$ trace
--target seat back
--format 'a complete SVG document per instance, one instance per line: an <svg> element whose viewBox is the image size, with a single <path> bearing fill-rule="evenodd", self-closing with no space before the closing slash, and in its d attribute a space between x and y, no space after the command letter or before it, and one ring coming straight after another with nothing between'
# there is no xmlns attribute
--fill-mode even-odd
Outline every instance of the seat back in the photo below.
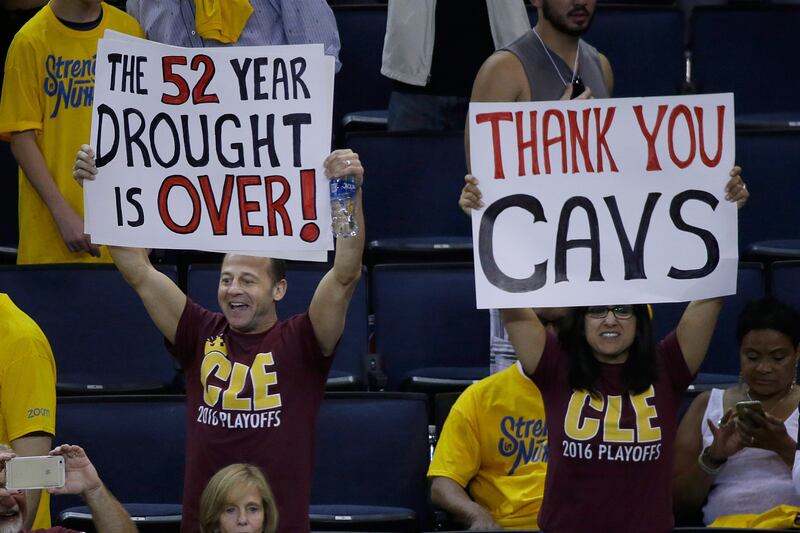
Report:
<svg viewBox="0 0 800 533"><path fill-rule="evenodd" d="M351 375L355 381L351 385L356 386L363 382L362 357L367 352L368 332L367 288L366 275L362 275L354 293L348 309L345 327L332 367L330 377L336 379ZM278 304L278 317L285 318L307 311L320 280L330 268L330 265L315 263L293 263L288 267L286 275L287 283L286 295ZM217 291L220 269L219 265L191 265L188 272L187 291L192 300L213 311L219 311L217 300Z"/></svg>
<svg viewBox="0 0 800 533"><path fill-rule="evenodd" d="M359 154L365 168L370 169L363 195L368 241L391 238L419 238L441 236L470 236L469 219L462 213L457 203L466 170L464 154L463 136L461 132L432 133L428 132L365 132L348 134L346 145Z"/></svg>
<svg viewBox="0 0 800 533"><path fill-rule="evenodd" d="M387 109L391 87L391 81L380 74L387 15L387 5L332 5L338 28L341 43L340 58L342 68L335 78L334 95L333 120L334 131L338 130L343 116L348 113L364 110Z"/></svg>
<svg viewBox="0 0 800 533"><path fill-rule="evenodd" d="M408 508L415 511L422 527L427 523L427 497L426 476L429 460L427 429L427 398L424 394L404 393L328 393L323 401L317 422L316 437L316 457L311 496L312 506L352 505Z"/></svg>
<svg viewBox="0 0 800 533"><path fill-rule="evenodd" d="M419 369L434 367L486 367L488 371L489 323L488 311L476 309L474 271L471 263L412 263L377 265L374 270L372 280L373 309L375 314L375 333L378 352L383 354L390 388L396 388Z"/></svg>
<svg viewBox="0 0 800 533"><path fill-rule="evenodd" d="M792 201L786 201L797 196L797 168L800 168L800 131L784 131L738 131L736 138L736 152L737 164L742 166L751 196L746 207L739 212L739 241L742 248L757 241L780 239L797 238L798 234L795 208Z"/></svg>
<svg viewBox="0 0 800 533"><path fill-rule="evenodd" d="M766 291L764 267L759 263L750 263L744 262L739 265L737 281L737 294L726 297L705 359L699 372L714 374L724 374L735 378L739 373L738 346L735 333L736 325L740 312L748 302L765 297ZM656 339L660 339L676 327L687 304L654 304L654 313L653 326Z"/></svg>
<svg viewBox="0 0 800 533"><path fill-rule="evenodd" d="M691 30L693 69L699 90L704 93L734 92L736 114L769 113L796 111L796 96L789 72L794 61L796 47L796 29L800 24L800 6L778 6L767 3L730 4L721 6L698 6L692 11ZM769 96L765 97L765 89L768 85Z"/></svg>
<svg viewBox="0 0 800 533"><path fill-rule="evenodd" d="M69 443L82 446L107 487L121 503L178 504L182 503L186 431L186 414L185 401L182 396L138 396L74 397L58 398L55 444ZM79 496L56 496L51 499L52 516L57 516L65 508L84 505Z"/></svg>
<svg viewBox="0 0 800 533"><path fill-rule="evenodd" d="M779 261L771 264L770 269L771 286L770 293L779 300L793 307L800 313L800 261Z"/></svg>
<svg viewBox="0 0 800 533"><path fill-rule="evenodd" d="M57 365L58 390L67 392L84 391L81 393L151 391L165 388L173 382L176 373L173 361L165 348L163 337L152 322L138 296L112 265L39 265L35 266L0 266L0 291L7 293L18 306L39 324L51 344ZM161 270L173 280L177 278L175 267L166 267Z"/></svg>

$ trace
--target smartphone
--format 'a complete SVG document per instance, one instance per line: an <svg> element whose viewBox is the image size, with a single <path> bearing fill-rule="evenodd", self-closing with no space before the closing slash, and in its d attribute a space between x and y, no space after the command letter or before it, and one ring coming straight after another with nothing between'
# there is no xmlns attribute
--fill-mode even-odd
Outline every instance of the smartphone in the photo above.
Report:
<svg viewBox="0 0 800 533"><path fill-rule="evenodd" d="M765 416L765 412L762 405L760 401L752 400L747 401L741 401L736 403L735 407L737 415L741 417L745 417L749 416L747 411L758 412L761 416Z"/></svg>
<svg viewBox="0 0 800 533"><path fill-rule="evenodd" d="M65 466L63 456L42 456L16 457L6 462L6 487L10 489L37 489L63 487L65 482Z"/></svg>
<svg viewBox="0 0 800 533"><path fill-rule="evenodd" d="M572 82L572 92L571 99L574 99L585 91L585 86L582 81L581 77L576 77Z"/></svg>

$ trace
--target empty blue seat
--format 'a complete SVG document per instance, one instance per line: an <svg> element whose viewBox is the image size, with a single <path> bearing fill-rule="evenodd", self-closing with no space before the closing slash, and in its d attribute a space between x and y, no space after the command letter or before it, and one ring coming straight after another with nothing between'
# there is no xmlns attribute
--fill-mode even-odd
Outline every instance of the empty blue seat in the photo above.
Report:
<svg viewBox="0 0 800 533"><path fill-rule="evenodd" d="M316 458L312 485L310 514L312 531L344 529L355 531L423 531L428 522L426 476L429 460L427 425L427 395L403 393L327 393L317 420L316 443Z"/></svg>
<svg viewBox="0 0 800 533"><path fill-rule="evenodd" d="M363 195L368 241L403 238L410 241L434 237L468 237L471 233L469 220L457 205L466 169L462 132L366 132L347 135L347 146L359 154L365 168L369 169Z"/></svg>
<svg viewBox="0 0 800 533"><path fill-rule="evenodd" d="M328 389L343 388L351 389L361 387L363 382L362 357L367 353L368 331L366 275L362 275L349 306L344 331L329 376ZM330 265L315 263L293 263L288 266L286 276L288 286L285 297L278 304L277 310L279 318L287 318L295 314L305 312L321 279L330 268ZM187 291L192 300L213 311L219 311L217 300L217 291L220 269L220 265L191 265L188 272Z"/></svg>
<svg viewBox="0 0 800 533"><path fill-rule="evenodd" d="M770 267L770 293L778 299L793 307L800 312L800 261L780 261L773 263Z"/></svg>
<svg viewBox="0 0 800 533"><path fill-rule="evenodd" d="M800 238L797 222L796 209L791 200L797 197L797 170L800 166L800 130L783 130L781 131L738 131L736 138L736 159L743 169L743 175L752 196L745 207L739 211L739 243L744 248L760 241Z"/></svg>
<svg viewBox="0 0 800 533"><path fill-rule="evenodd" d="M404 387L420 390L439 390L465 387L473 381L488 376L489 318L488 311L476 309L474 270L471 263L378 264L373 271L371 290L375 322L375 334L378 352L382 354L390 388Z"/></svg>
<svg viewBox="0 0 800 533"><path fill-rule="evenodd" d="M337 23L341 43L340 60L343 66L335 79L333 117L334 131L338 131L342 118L349 113L367 110L383 110L387 108L391 89L391 81L380 73L387 16L387 5L336 5L332 6Z"/></svg>
<svg viewBox="0 0 800 533"><path fill-rule="evenodd" d="M684 16L678 8L661 5L644 5L639 5L598 5L590 30L584 35L585 40L607 57L614 73L614 97L660 96L677 94L684 79ZM536 10L528 8L531 22L534 26L537 18Z"/></svg>
<svg viewBox="0 0 800 533"><path fill-rule="evenodd" d="M173 383L176 374L173 360L165 349L163 337L153 324L135 291L128 285L113 265L40 265L34 266L0 266L0 291L9 294L13 301L39 324L52 346L57 366L57 388L60 393L125 392L140 392L165 390ZM177 276L175 267L161 269L174 280Z"/></svg>
<svg viewBox="0 0 800 533"><path fill-rule="evenodd" d="M726 296L707 355L700 369L696 384L702 385L725 384L736 383L739 372L739 351L735 331L739 314L746 303L764 297L766 293L764 268L760 263L748 263L744 262L739 265L736 295ZM655 304L653 324L656 339L659 340L677 326L686 304L681 303Z"/></svg>
<svg viewBox="0 0 800 533"><path fill-rule="evenodd" d="M104 483L135 519L174 523L180 522L185 456L185 437L186 416L185 401L182 396L153 396L138 395L109 397L76 397L58 398L55 444L76 444L84 448ZM88 531L88 509L83 504L79 496L54 496L51 500L52 516L57 517L63 512L73 528Z"/></svg>
<svg viewBox="0 0 800 533"><path fill-rule="evenodd" d="M796 92L792 80L791 72L797 49L796 30L800 24L800 6L776 6L765 3L734 4L720 6L698 6L692 11L691 23L693 70L700 91L704 93L734 92L736 116L755 113L775 113L796 111Z"/></svg>

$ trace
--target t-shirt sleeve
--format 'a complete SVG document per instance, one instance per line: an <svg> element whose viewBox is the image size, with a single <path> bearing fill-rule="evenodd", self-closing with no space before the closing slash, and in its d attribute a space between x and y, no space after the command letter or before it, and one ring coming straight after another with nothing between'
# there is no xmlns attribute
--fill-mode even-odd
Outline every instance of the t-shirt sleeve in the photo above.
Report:
<svg viewBox="0 0 800 533"><path fill-rule="evenodd" d="M38 86L38 78L35 69L39 67L33 45L18 34L10 46L5 64L4 79L0 101L0 140L9 141L13 132L32 130L41 130L43 125L43 96L41 92L47 88Z"/></svg>
<svg viewBox="0 0 800 533"><path fill-rule="evenodd" d="M198 355L196 348L203 324L210 322L213 318L214 314L197 304L187 297L186 305L181 315L176 332L174 345L165 339L167 349L179 363L184 369L192 359Z"/></svg>
<svg viewBox="0 0 800 533"><path fill-rule="evenodd" d="M289 327L284 330L286 335L290 335L294 339L301 344L300 351L304 356L306 365L314 368L329 369L342 338L337 343L331 356L325 357L317 339L308 312L292 316L288 320Z"/></svg>
<svg viewBox="0 0 800 533"><path fill-rule="evenodd" d="M662 359L664 369L669 377L671 383L674 390L683 391L691 384L696 375L690 371L678 342L676 331L673 330L660 342L657 348L658 353Z"/></svg>
<svg viewBox="0 0 800 533"><path fill-rule="evenodd" d="M533 374L529 376L541 391L548 389L551 384L555 383L558 375L565 363L563 360L567 355L563 350L556 334L547 330L544 350L536 369Z"/></svg>
<svg viewBox="0 0 800 533"><path fill-rule="evenodd" d="M480 444L479 429L475 423L475 408L470 393L466 390L453 406L446 420L427 474L428 478L440 476L450 478L465 489L480 468Z"/></svg>
<svg viewBox="0 0 800 533"><path fill-rule="evenodd" d="M0 394L0 408L6 424L9 442L34 432L44 432L54 435L56 406L55 391L55 366L50 347L41 339L24 338L8 348L14 353L19 354L4 370L2 388Z"/></svg>

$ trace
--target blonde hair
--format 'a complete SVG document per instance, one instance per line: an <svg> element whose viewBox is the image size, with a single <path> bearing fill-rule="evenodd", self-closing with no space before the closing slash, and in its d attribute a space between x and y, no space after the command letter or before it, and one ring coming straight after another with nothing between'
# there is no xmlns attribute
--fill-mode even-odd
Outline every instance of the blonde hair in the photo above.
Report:
<svg viewBox="0 0 800 533"><path fill-rule="evenodd" d="M262 533L276 533L278 521L278 512L273 494L263 474L259 468L253 465L240 463L234 463L220 470L210 479L203 492L200 499L200 533L214 533L219 531L219 520L230 497L233 492L249 485L256 488L260 495L265 515Z"/></svg>

